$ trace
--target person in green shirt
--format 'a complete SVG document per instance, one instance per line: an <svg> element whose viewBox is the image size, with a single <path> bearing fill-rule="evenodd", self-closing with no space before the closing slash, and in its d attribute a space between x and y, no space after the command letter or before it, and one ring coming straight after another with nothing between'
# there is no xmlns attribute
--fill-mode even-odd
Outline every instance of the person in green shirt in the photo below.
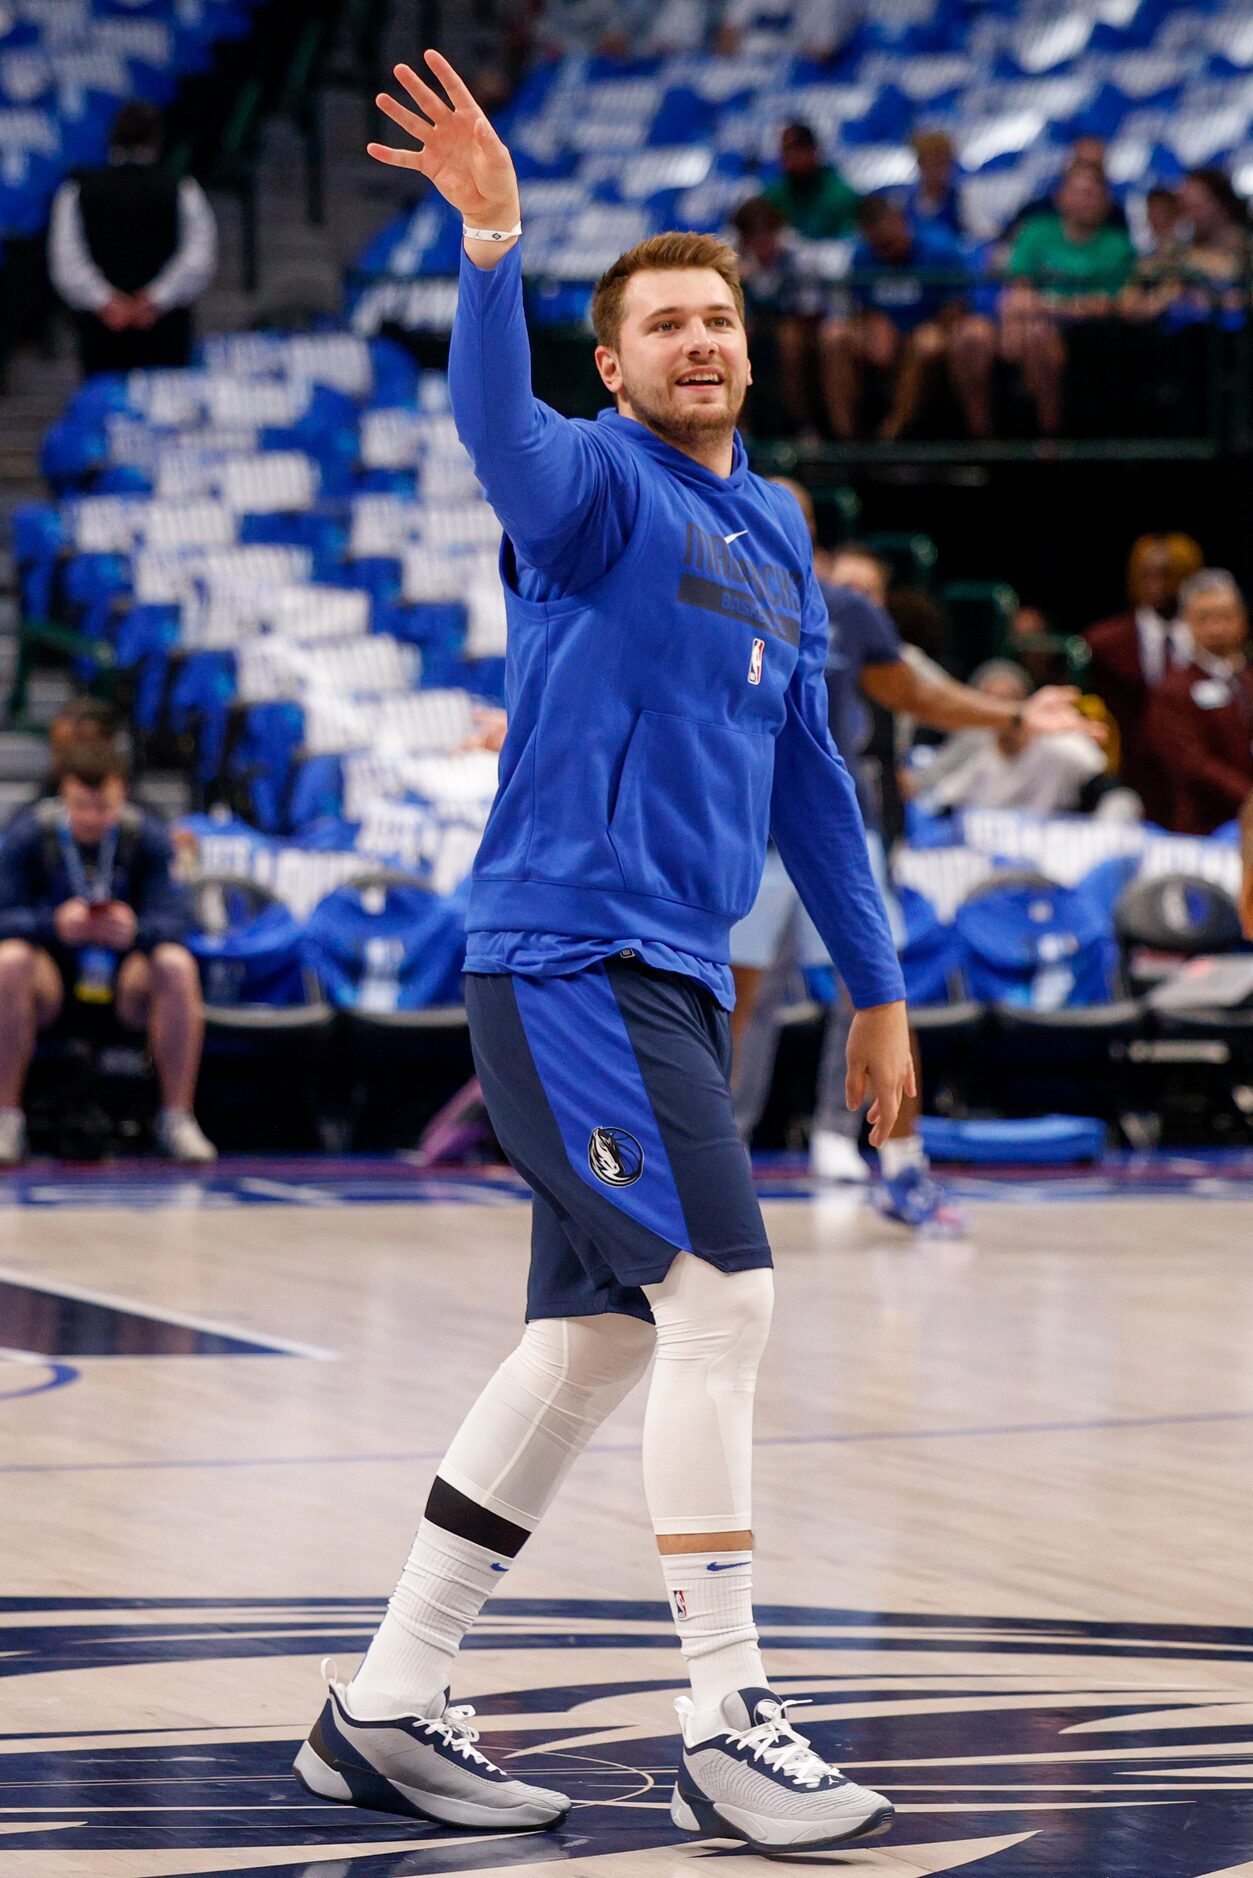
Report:
<svg viewBox="0 0 1253 1878"><path fill-rule="evenodd" d="M1071 164L1056 193L1056 212L1028 217L1017 233L1008 261L1009 282L1001 302L1001 346L1004 357L1020 366L1024 385L1036 404L1041 433L1056 436L1061 424L1061 396L1066 357L1063 326L1074 321L1106 317L1116 311L1117 300L1131 273L1136 257L1128 232L1109 223L1110 194L1103 172L1090 162Z"/></svg>
<svg viewBox="0 0 1253 1878"><path fill-rule="evenodd" d="M797 122L787 125L781 134L780 151L781 176L762 193L781 210L789 225L808 240L836 238L853 233L860 197L833 166L821 162L816 136L808 124Z"/></svg>

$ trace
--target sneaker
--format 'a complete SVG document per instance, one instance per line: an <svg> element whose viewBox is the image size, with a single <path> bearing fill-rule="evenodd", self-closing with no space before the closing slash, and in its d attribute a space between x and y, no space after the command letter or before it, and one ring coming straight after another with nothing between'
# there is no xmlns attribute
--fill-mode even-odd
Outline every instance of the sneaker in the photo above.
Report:
<svg viewBox="0 0 1253 1878"><path fill-rule="evenodd" d="M874 1205L882 1216L931 1237L962 1237L969 1231L965 1212L953 1201L945 1188L934 1180L925 1164L908 1166L893 1178L877 1181L871 1195Z"/></svg>
<svg viewBox="0 0 1253 1878"><path fill-rule="evenodd" d="M826 1763L788 1722L787 1710L797 1704L779 1699L767 1689L749 1688L729 1696L721 1706L725 1728L700 1741L692 1738L695 1711L691 1700L682 1696L676 1703L683 1735L683 1751L671 1805L671 1819L681 1831L708 1837L737 1839L766 1854L784 1849L818 1850L877 1835L889 1827L895 1810L883 1795L849 1781L838 1769Z"/></svg>
<svg viewBox="0 0 1253 1878"><path fill-rule="evenodd" d="M217 1150L204 1134L190 1111L166 1109L159 1116L156 1129L156 1138L159 1149L168 1159L190 1163L211 1163L217 1159Z"/></svg>
<svg viewBox="0 0 1253 1878"><path fill-rule="evenodd" d="M832 1131L814 1130L810 1142L810 1167L814 1178L822 1182L841 1183L869 1183L870 1169L860 1153L854 1140Z"/></svg>
<svg viewBox="0 0 1253 1878"><path fill-rule="evenodd" d="M334 1663L323 1662L329 1695L317 1722L295 1758L294 1769L301 1784L311 1793L330 1801L464 1827L510 1830L547 1828L561 1823L573 1802L561 1793L523 1784L509 1777L475 1747L479 1734L470 1724L475 1711L469 1706L448 1706L447 1691L436 1697L425 1714L378 1721L355 1720L347 1708L347 1690L334 1679Z"/></svg>
<svg viewBox="0 0 1253 1878"><path fill-rule="evenodd" d="M25 1160L27 1149L27 1134L24 1113L19 1107L0 1110L0 1166L14 1166Z"/></svg>

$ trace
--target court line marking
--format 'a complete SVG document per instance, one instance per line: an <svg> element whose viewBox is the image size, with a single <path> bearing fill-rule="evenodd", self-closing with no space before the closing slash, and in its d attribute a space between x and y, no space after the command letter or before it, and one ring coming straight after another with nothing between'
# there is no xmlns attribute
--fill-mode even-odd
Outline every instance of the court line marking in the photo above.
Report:
<svg viewBox="0 0 1253 1878"><path fill-rule="evenodd" d="M80 1372L74 1365L39 1353L0 1347L0 1361L51 1372L40 1380L13 1390L0 1390L0 1402L15 1401L51 1391L78 1381Z"/></svg>
<svg viewBox="0 0 1253 1878"><path fill-rule="evenodd" d="M270 1345L275 1353L284 1353L321 1361L337 1361L341 1353L251 1328L243 1328L216 1320L170 1310L56 1278L48 1278L24 1269L0 1265L0 1281L7 1281L34 1291L98 1305L125 1313L242 1341Z"/></svg>
<svg viewBox="0 0 1253 1878"><path fill-rule="evenodd" d="M755 1447L784 1447L825 1445L849 1445L877 1442L995 1437L1025 1434L1080 1432L1231 1423L1253 1421L1253 1409L1197 1412L1175 1415L1046 1422L933 1429L871 1431L816 1435L766 1437L755 1440ZM34 1463L0 1464L0 1475L110 1471L171 1471L176 1470L440 1462L447 1449L384 1454L238 1457L126 1462ZM584 1452L595 1454L637 1454L638 1442L619 1444L591 1444Z"/></svg>

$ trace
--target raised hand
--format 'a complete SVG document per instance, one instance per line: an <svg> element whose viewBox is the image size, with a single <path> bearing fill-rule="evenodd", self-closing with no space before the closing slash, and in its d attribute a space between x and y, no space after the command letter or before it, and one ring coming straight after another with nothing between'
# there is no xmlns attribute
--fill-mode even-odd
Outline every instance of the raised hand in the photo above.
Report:
<svg viewBox="0 0 1253 1878"><path fill-rule="evenodd" d="M418 108L414 111L384 92L375 99L380 110L420 145L418 149L399 149L373 142L367 144L368 155L389 166L416 171L427 178L469 226L501 230L513 228L520 218L518 185L512 158L462 79L439 52L427 50L425 62L448 96L447 103L407 64L394 67L395 77Z"/></svg>

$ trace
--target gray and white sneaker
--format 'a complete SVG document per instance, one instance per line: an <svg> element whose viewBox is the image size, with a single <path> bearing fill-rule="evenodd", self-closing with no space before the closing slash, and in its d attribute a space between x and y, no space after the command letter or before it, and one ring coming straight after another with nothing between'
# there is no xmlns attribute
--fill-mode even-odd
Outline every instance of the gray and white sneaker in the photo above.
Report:
<svg viewBox="0 0 1253 1878"><path fill-rule="evenodd" d="M515 1831L557 1826L573 1804L567 1796L510 1778L477 1749L478 1731L471 1726L473 1707L448 1705L447 1691L434 1699L426 1713L378 1721L356 1720L347 1707L348 1690L335 1679L335 1665L328 1660L322 1666L328 1682L328 1697L320 1715L293 1763L296 1774L304 1788L325 1800L464 1827Z"/></svg>
<svg viewBox="0 0 1253 1878"><path fill-rule="evenodd" d="M675 1701L683 1734L683 1750L670 1813L679 1830L705 1837L738 1839L764 1853L826 1849L886 1832L895 1812L890 1802L879 1793L848 1780L838 1769L825 1762L787 1720L787 1710L797 1704L782 1700L767 1689L749 1688L728 1696L721 1707L725 1728L700 1741L691 1737L696 1710L688 1697Z"/></svg>
<svg viewBox="0 0 1253 1878"><path fill-rule="evenodd" d="M204 1134L190 1110L164 1109L159 1115L156 1127L156 1138L159 1149L169 1159L185 1163L209 1164L217 1159L217 1150Z"/></svg>

